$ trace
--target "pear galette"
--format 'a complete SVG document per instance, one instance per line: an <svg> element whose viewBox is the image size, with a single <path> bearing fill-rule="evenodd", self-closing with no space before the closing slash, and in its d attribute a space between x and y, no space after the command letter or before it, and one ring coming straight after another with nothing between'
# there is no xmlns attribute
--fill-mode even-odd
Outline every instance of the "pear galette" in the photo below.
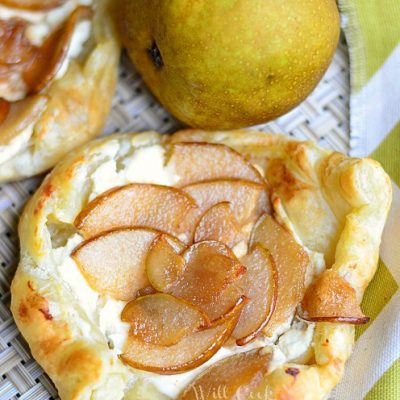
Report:
<svg viewBox="0 0 400 400"><path fill-rule="evenodd" d="M324 399L340 380L354 340L354 325L368 322L359 305L364 291L376 269L380 238L391 200L390 180L377 162L367 159L352 159L341 154L321 149L311 142L297 142L281 136L252 132L204 132L190 130L169 136L152 133L117 135L89 144L57 166L27 205L20 222L21 260L12 287L12 310L19 328L29 344L34 356L53 380L62 399L213 399L217 398L232 399Z"/></svg>
<svg viewBox="0 0 400 400"><path fill-rule="evenodd" d="M35 175L51 167L73 148L87 141L100 133L109 110L115 86L119 56L119 44L112 19L111 0L0 0L0 181L6 181Z"/></svg>

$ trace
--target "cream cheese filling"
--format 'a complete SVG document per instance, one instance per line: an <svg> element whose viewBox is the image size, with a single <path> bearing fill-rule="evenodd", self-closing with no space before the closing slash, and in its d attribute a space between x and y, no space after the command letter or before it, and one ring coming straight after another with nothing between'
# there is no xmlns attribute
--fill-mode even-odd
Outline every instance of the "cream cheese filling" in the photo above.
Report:
<svg viewBox="0 0 400 400"><path fill-rule="evenodd" d="M27 39L34 45L41 46L47 37L48 37L61 25L78 6L83 5L90 6L94 0L70 0L61 6L51 10L34 12L16 9L0 5L0 19L7 20L13 18L19 18L29 23L26 32ZM72 38L68 52L59 70L56 75L55 79L59 79L64 76L68 68L71 59L77 58L82 52L84 43L90 38L91 25L91 21L82 21L76 25ZM19 74L11 79L14 81L9 84L2 83L0 87L0 96L9 101L14 101L22 99L27 95L27 88Z"/></svg>
<svg viewBox="0 0 400 400"><path fill-rule="evenodd" d="M176 398L183 389L203 370L224 357L255 348L262 347L273 354L271 369L276 368L287 362L306 362L313 357L313 336L315 324L303 322L292 316L286 323L281 325L271 338L260 335L256 340L242 347L236 346L233 340L228 341L209 361L194 370L181 374L165 376L131 369L132 377L129 387L133 386L139 380L152 385L162 393L171 398ZM69 237L65 246L52 250L58 254L54 257L57 265L57 272L63 283L69 290L78 304L82 307L86 315L86 319L100 330L102 336L109 346L110 350L115 354L121 354L130 326L120 320L120 314L126 303L102 296L90 288L76 264L68 254L84 239L77 233ZM113 187L133 182L142 183L150 183L174 186L175 179L164 166L165 150L159 144L147 147L140 148L123 160L123 165L118 166L113 159L101 163L91 175L91 182L92 186L89 201L101 193ZM322 255L309 251L311 261L308 273L309 278L324 268ZM88 335L86 324L78 324L76 334L84 336ZM244 251L240 246L240 254ZM57 313L56 309L50 311Z"/></svg>

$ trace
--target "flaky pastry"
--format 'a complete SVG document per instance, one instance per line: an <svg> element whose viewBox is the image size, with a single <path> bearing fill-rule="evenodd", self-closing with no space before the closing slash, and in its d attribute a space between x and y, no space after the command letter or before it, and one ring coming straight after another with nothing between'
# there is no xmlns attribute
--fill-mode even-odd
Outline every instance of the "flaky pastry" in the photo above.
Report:
<svg viewBox="0 0 400 400"><path fill-rule="evenodd" d="M101 131L110 108L116 82L120 50L120 45L113 19L113 2L108 0L72 0L43 2L14 0L16 1L0 1L0 76L0 181L10 181L38 174L52 167L71 150L98 135Z"/></svg>
<svg viewBox="0 0 400 400"><path fill-rule="evenodd" d="M326 269L338 274L355 294L359 303L376 270L382 231L391 201L391 186L389 178L378 163L370 159L356 159L321 148L311 142L298 142L282 136L249 131L213 132L186 130L167 137L153 132L112 136L89 144L65 159L48 176L26 207L20 222L21 260L12 285L12 311L19 328L29 344L33 355L55 383L62 399L145 399L192 398L190 383L204 369L198 368L182 375L163 376L130 367L120 356L119 338L123 333L113 330L125 302L110 302L88 286L70 256L84 240L74 225L75 219L90 201L113 187L134 183L167 185L169 179L165 174L166 149L171 143L190 142L208 142L225 144L243 155L267 180L273 214L278 222L287 229L306 251L311 261L306 276L308 286ZM272 360L268 371L257 384L253 398L280 399L324 399L343 376L346 361L350 356L354 340L354 324L334 322L307 322L292 316L288 323L278 327L277 335L263 344L264 353L254 354L251 342L246 345L250 355L242 362L250 362L255 357L261 371L271 353ZM304 335L292 349L286 335L293 330ZM226 355L222 350L207 362L208 367ZM126 322L134 317L124 310ZM190 310L193 320L199 316ZM246 374L238 368L238 377ZM184 304L175 304L176 310Z"/></svg>

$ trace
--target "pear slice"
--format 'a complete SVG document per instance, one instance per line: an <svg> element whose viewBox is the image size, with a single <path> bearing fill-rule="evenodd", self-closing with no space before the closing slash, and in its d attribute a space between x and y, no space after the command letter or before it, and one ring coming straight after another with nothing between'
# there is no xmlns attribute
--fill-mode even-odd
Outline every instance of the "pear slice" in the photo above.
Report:
<svg viewBox="0 0 400 400"><path fill-rule="evenodd" d="M94 237L82 243L72 252L71 257L74 259L88 283L92 288L103 295L108 295L117 300L129 301L136 297L139 290L149 285L149 283L146 272L145 261L148 251L155 238L161 234L162 232L146 228L124 228L107 232ZM179 242L175 238L167 236L170 243L174 243L174 246L179 246Z"/></svg>
<svg viewBox="0 0 400 400"><path fill-rule="evenodd" d="M236 343L241 346L246 344L252 340L259 334L269 321L275 308L278 292L277 274L275 264L270 253L266 249L259 245L255 245L251 252L240 260L247 269L247 273L242 276L238 284L242 292L249 300L243 309L237 325L233 333L233 337L237 338Z"/></svg>
<svg viewBox="0 0 400 400"><path fill-rule="evenodd" d="M224 289L208 303L202 304L200 308L204 311L211 321L212 324L216 324L228 314L233 308L240 297L245 297L245 304L247 304L249 300L248 298L241 294L241 291L234 282Z"/></svg>
<svg viewBox="0 0 400 400"><path fill-rule="evenodd" d="M196 203L189 195L182 191L171 187L157 185L132 183L128 185L112 189L100 195L90 202L79 214L76 218L74 224L84 237L88 238L105 231L115 228L125 226L143 226L159 230L170 234L174 236L178 236L180 232L178 228L180 222L190 210L196 207Z"/></svg>
<svg viewBox="0 0 400 400"><path fill-rule="evenodd" d="M0 98L0 125L4 122L8 115L10 110L11 104L10 102L2 98Z"/></svg>
<svg viewBox="0 0 400 400"><path fill-rule="evenodd" d="M230 312L216 324L212 325L208 328L184 337L177 343L169 347L142 342L129 334L125 344L124 353L119 356L122 361L133 368L163 374L176 374L185 372L197 367L211 358L223 345L230 336L236 324L245 301L245 297L241 297Z"/></svg>
<svg viewBox="0 0 400 400"><path fill-rule="evenodd" d="M38 48L30 42L25 33L28 26L28 22L20 18L8 18L6 19L0 19L0 31L1 35L0 46L0 74L2 79L2 83L9 85L10 83L5 81L9 76L23 71L34 59L38 53ZM18 88L22 86L17 83Z"/></svg>
<svg viewBox="0 0 400 400"><path fill-rule="evenodd" d="M178 143L172 144L167 162L167 167L171 169L173 174L178 177L177 186L181 187L195 182L219 179L239 179L264 184L264 180L258 171L248 162L244 159L242 155L231 148L222 144L200 143L190 142L192 143Z"/></svg>
<svg viewBox="0 0 400 400"><path fill-rule="evenodd" d="M286 322L294 313L295 309L302 299L305 291L305 275L307 267L309 263L309 257L303 248L294 239L291 234L280 225L269 215L263 215L255 226L252 235L250 243L252 245L257 243L266 248L271 254L275 263L278 277L278 293L275 310L269 322L263 330L266 335L272 335L275 330L282 324Z"/></svg>
<svg viewBox="0 0 400 400"><path fill-rule="evenodd" d="M32 94L38 93L45 89L55 77L57 73L60 69L68 53L72 40L73 34L78 23L92 18L93 13L90 7L84 6L78 6L71 14L61 28L52 34L43 44L40 48L38 55L24 72L23 77L29 88L29 93Z"/></svg>
<svg viewBox="0 0 400 400"><path fill-rule="evenodd" d="M170 287L169 293L177 297L182 298L200 307L205 304L212 302L225 288L240 277L246 270L244 266L239 262L229 248L222 243L214 241L205 241L194 244L183 252L183 256L186 266L182 274L176 283Z"/></svg>
<svg viewBox="0 0 400 400"><path fill-rule="evenodd" d="M66 3L69 0L0 0L0 4L8 7L13 8L32 11L44 11L59 7Z"/></svg>
<svg viewBox="0 0 400 400"><path fill-rule="evenodd" d="M240 229L232 212L231 209L230 203L226 202L222 202L213 206L206 211L199 222L195 230L194 237L194 242L198 242L208 240L213 240L221 242L232 248L237 243L245 237L240 233Z"/></svg>
<svg viewBox="0 0 400 400"><path fill-rule="evenodd" d="M301 303L302 313L301 317L306 320L318 322L322 321L329 322L335 322L355 324L366 324L370 319L363 314L356 298L356 293L349 283L335 271L329 270L325 270L308 288Z"/></svg>
<svg viewBox="0 0 400 400"><path fill-rule="evenodd" d="M193 237L194 231L204 213L212 207L220 203L229 202L232 213L240 227L242 227L247 224L254 224L262 214L269 211L269 200L266 191L265 186L252 182L240 180L222 180L217 180L192 184L184 187L183 190L191 196L198 204L198 208L193 210L188 214L186 219L182 222L181 229L187 231L189 237Z"/></svg>
<svg viewBox="0 0 400 400"><path fill-rule="evenodd" d="M184 337L210 325L210 322L206 314L192 304L164 293L158 293L137 298L126 305L121 314L121 320L131 324L129 335L144 342L165 346L170 346L176 344Z"/></svg>
<svg viewBox="0 0 400 400"><path fill-rule="evenodd" d="M144 296L154 294L158 293L157 292L157 291L153 286L149 285L142 288L137 291L137 294L135 298Z"/></svg>
<svg viewBox="0 0 400 400"><path fill-rule="evenodd" d="M8 77L8 86L14 87L15 76L19 77L18 88L22 87L27 91L29 95L38 93L45 89L52 81L62 66L68 54L76 26L82 21L91 19L93 14L91 8L86 6L77 6L62 26L48 37L40 47L33 45L26 36L27 23L21 19L13 18L6 20L0 20L0 30L4 33L0 42L0 62L1 74ZM6 2L11 2L16 4L20 4L22 9L30 1L0 0L0 4ZM33 6L37 5L50 6L51 0L41 2L30 2ZM14 77L13 81L10 81L12 75Z"/></svg>
<svg viewBox="0 0 400 400"><path fill-rule="evenodd" d="M261 382L263 378L268 372L272 355L262 349L255 349L250 351L241 353L227 357L217 362L209 367L194 380L184 391L180 396L178 400L197 400L200 398L203 400L214 400L218 392L223 394L223 398L228 399L251 399L251 395Z"/></svg>
<svg viewBox="0 0 400 400"><path fill-rule="evenodd" d="M165 235L160 235L152 244L146 259L146 270L148 278L153 288L161 292L167 292L171 285L175 283L182 274L185 267L185 260L179 253L184 249L178 246L174 248L170 243Z"/></svg>
<svg viewBox="0 0 400 400"><path fill-rule="evenodd" d="M19 101L6 104L5 106L4 99L0 104L0 123L0 146L7 145L9 142L20 134L33 123L34 123L43 111L47 103L47 97L39 95L35 96L29 97Z"/></svg>

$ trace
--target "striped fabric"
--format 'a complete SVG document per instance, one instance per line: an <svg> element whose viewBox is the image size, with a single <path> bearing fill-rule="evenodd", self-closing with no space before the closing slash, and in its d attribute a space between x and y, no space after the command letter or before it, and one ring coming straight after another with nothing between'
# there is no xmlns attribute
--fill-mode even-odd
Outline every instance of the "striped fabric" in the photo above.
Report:
<svg viewBox="0 0 400 400"><path fill-rule="evenodd" d="M364 312L372 317L369 325L358 329L354 353L348 364L345 377L332 397L338 400L396 400L400 399L400 209L400 0L339 0L342 18L350 53L351 76L350 123L351 128L350 153L354 156L370 156L380 162L392 178L393 188L393 204L384 233L381 249L379 269L372 283L367 290L362 304Z"/></svg>

